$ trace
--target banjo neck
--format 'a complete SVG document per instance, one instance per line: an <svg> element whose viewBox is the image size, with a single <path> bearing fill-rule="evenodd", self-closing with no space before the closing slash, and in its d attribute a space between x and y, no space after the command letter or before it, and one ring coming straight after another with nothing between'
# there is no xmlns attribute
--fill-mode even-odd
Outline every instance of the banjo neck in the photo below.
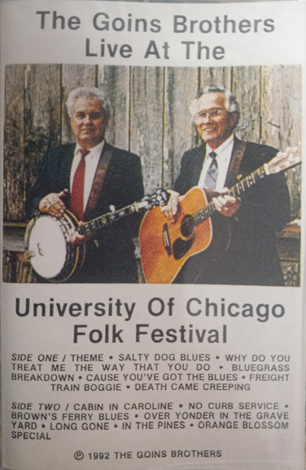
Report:
<svg viewBox="0 0 306 470"><path fill-rule="evenodd" d="M82 235L86 235L90 233L96 232L105 227L113 224L130 215L138 212L142 209L147 208L149 204L147 200L145 200L140 202L136 202L130 205L116 211L107 213L92 220L84 223L77 228L77 232Z"/></svg>

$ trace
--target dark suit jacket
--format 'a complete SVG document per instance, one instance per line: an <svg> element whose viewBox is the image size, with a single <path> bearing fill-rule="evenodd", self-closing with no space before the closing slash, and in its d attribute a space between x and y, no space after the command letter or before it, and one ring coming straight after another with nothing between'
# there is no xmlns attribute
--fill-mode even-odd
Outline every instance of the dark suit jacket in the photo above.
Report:
<svg viewBox="0 0 306 470"><path fill-rule="evenodd" d="M75 282L137 282L137 273L132 236L138 233L138 221L131 216L98 232L95 237L96 242L91 241L87 243L87 252L85 264ZM126 151L113 147L105 142L103 152L107 150L111 151L112 155L101 192L95 209L89 212L85 210L84 221L90 220L110 211L108 206L113 205L118 209L141 200L144 194L140 161L139 157ZM39 202L43 197L52 192L58 192L70 187L70 172L75 150L75 144L69 144L49 149L44 159L39 176L27 199L26 206L26 211L29 217L38 208ZM63 199L67 208L69 209L69 196Z"/></svg>
<svg viewBox="0 0 306 470"><path fill-rule="evenodd" d="M231 243L227 252L214 258L207 269L200 275L197 282L202 283L251 285L283 285L283 278L277 251L275 232L285 226L289 219L289 212L290 206L288 189L283 174L278 174L265 178L243 194L241 204L235 216L229 218L231 233ZM182 156L181 170L175 184L174 189L182 195L194 186L197 186L207 148L204 144L188 151ZM274 148L247 142L239 173L244 177L274 157L278 151ZM225 185L230 188L237 183L236 176L228 172ZM234 149L239 139L235 138ZM224 218L221 214L218 218ZM185 278L184 283L189 281Z"/></svg>

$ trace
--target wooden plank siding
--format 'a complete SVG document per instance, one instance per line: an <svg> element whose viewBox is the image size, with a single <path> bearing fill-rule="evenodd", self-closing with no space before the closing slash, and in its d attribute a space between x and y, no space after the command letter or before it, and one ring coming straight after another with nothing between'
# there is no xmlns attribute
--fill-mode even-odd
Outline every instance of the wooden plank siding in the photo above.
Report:
<svg viewBox="0 0 306 470"><path fill-rule="evenodd" d="M297 145L301 151L302 130L301 107L301 92L302 82L301 71L298 67L292 66L278 66L274 67L263 67L262 74L262 142L269 145L285 150L288 146ZM300 217L300 207L301 202L300 198L301 166L288 172L287 181L290 193L291 205L291 218Z"/></svg>
<svg viewBox="0 0 306 470"><path fill-rule="evenodd" d="M150 193L162 185L162 172L164 127L164 68L155 67L133 67L131 73L131 99L130 122L130 150L141 157L143 172L143 178L146 192Z"/></svg>
<svg viewBox="0 0 306 470"><path fill-rule="evenodd" d="M24 219L24 200L26 195L25 180L25 168L26 164L25 160L24 143L24 89L25 85L24 72L24 66L8 66L6 70L5 95L5 102L6 116L4 128L4 181L3 185L4 217L4 221L17 221Z"/></svg>
<svg viewBox="0 0 306 470"><path fill-rule="evenodd" d="M179 172L181 157L185 151L197 145L197 133L190 114L188 108L191 102L194 98L199 86L199 71L195 68L168 68L165 74L164 127L163 158L162 165L163 174L162 185L166 188L171 188L175 179ZM182 99L184 98L185 102L183 106Z"/></svg>
<svg viewBox="0 0 306 470"><path fill-rule="evenodd" d="M23 138L24 154L24 172L26 184L26 194L30 189L37 178L42 157L49 148L59 144L61 137L61 70L59 65L42 65L38 67L30 65L25 67L24 88L24 134Z"/></svg>
<svg viewBox="0 0 306 470"><path fill-rule="evenodd" d="M302 130L301 125L301 67L293 66L195 68L131 67L99 65L95 66L81 65L41 65L11 65L6 67L5 93L4 164L4 223L25 223L24 206L25 199L38 174L40 163L48 147L72 141L73 137L65 104L69 92L77 86L94 86L106 88L113 110L106 137L111 144L138 154L141 158L146 193L150 193L158 187L171 188L179 171L181 156L186 150L200 143L188 109L191 102L201 87L214 84L232 89L240 104L241 118L236 131L239 138L271 145L281 149L294 145L300 146ZM300 215L300 168L288 171L288 183L291 199L291 214L292 220ZM14 271L19 279L30 278L29 274L20 274L23 268L8 266L15 257L8 252L4 258L4 278L12 280Z"/></svg>

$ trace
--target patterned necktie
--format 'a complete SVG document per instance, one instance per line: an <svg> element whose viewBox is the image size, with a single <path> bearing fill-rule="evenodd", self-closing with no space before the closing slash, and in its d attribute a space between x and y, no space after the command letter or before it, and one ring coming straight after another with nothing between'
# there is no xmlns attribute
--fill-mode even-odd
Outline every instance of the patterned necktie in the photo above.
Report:
<svg viewBox="0 0 306 470"><path fill-rule="evenodd" d="M76 170L73 181L71 193L70 206L71 211L79 220L83 220L84 212L84 207L83 209L84 204L83 200L84 196L84 190L85 168L85 158L89 151L84 149L79 150L81 154L81 158Z"/></svg>
<svg viewBox="0 0 306 470"><path fill-rule="evenodd" d="M215 189L218 176L218 164L216 160L216 158L217 154L213 151L209 153L209 156L212 160L206 174L204 182L204 188L209 190L213 190Z"/></svg>

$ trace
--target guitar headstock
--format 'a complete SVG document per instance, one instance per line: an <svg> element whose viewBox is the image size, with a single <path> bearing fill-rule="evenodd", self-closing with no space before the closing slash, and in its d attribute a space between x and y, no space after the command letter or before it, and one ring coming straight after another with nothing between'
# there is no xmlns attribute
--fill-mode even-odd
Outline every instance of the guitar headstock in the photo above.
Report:
<svg viewBox="0 0 306 470"><path fill-rule="evenodd" d="M147 208L151 209L152 208L156 206L165 206L168 202L170 195L167 191L162 188L158 188L152 195L147 195L141 200L147 202Z"/></svg>
<svg viewBox="0 0 306 470"><path fill-rule="evenodd" d="M301 163L301 156L296 155L297 147L288 147L285 152L278 152L276 156L265 165L264 165L266 170L266 174L274 174L285 171Z"/></svg>

